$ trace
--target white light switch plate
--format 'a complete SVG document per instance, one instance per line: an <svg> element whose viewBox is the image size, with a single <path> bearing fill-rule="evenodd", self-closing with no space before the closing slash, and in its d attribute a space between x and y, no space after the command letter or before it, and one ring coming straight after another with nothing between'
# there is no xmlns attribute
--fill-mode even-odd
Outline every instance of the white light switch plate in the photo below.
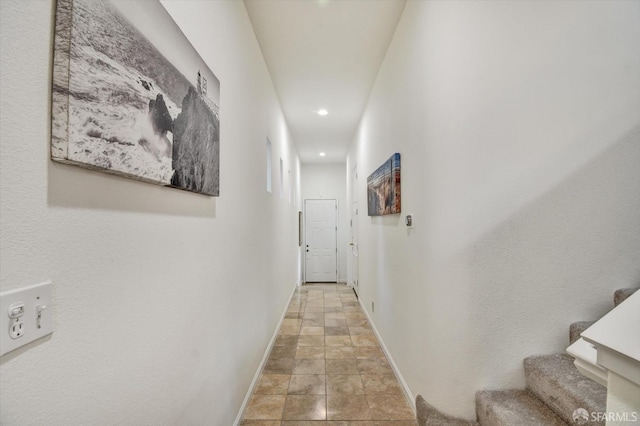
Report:
<svg viewBox="0 0 640 426"><path fill-rule="evenodd" d="M51 281L40 284L0 293L0 356L47 335L53 332L53 309L51 295ZM24 313L15 319L10 317L10 307L18 306L24 303ZM20 329L20 333L12 332L12 329ZM38 306L41 315L38 320ZM15 338L11 336L20 335Z"/></svg>

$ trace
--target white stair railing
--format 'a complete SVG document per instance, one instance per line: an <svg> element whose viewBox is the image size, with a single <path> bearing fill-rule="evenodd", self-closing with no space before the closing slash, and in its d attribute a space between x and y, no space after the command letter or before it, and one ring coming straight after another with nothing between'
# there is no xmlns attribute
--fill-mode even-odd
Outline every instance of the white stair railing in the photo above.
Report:
<svg viewBox="0 0 640 426"><path fill-rule="evenodd" d="M582 333L580 338L567 348L567 352L575 358L574 365L582 374L607 387L607 413L604 413L608 425L623 424L628 421L640 421L640 290L632 295Z"/></svg>

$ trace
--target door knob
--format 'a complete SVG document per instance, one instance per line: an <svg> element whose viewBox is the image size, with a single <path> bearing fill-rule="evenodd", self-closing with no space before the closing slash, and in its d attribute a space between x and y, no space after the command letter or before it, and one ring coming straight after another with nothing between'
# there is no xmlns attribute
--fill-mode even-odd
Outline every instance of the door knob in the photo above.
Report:
<svg viewBox="0 0 640 426"><path fill-rule="evenodd" d="M350 246L354 246L356 244L352 243L349 243Z"/></svg>

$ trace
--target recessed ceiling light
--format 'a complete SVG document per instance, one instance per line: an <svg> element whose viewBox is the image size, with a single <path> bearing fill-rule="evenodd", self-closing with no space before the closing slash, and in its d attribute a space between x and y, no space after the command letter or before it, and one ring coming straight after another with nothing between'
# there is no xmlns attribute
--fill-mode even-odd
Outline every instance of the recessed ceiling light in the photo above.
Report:
<svg viewBox="0 0 640 426"><path fill-rule="evenodd" d="M319 154L322 158L323 157L326 155L324 152L320 152Z"/></svg>
<svg viewBox="0 0 640 426"><path fill-rule="evenodd" d="M329 112L325 109L321 109L316 112L321 116L326 116L328 113Z"/></svg>

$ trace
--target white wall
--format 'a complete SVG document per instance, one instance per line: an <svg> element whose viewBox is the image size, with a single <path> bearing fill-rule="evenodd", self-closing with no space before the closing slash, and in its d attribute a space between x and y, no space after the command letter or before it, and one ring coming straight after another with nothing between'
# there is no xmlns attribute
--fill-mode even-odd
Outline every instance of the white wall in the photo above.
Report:
<svg viewBox="0 0 640 426"><path fill-rule="evenodd" d="M8 425L119 424L232 425L267 345L299 277L296 214L300 207L299 178L296 184L298 206L265 191L265 137L273 141L274 159L282 158L294 177L299 177L299 162L268 73L242 2L163 2L221 83L221 156L220 197L216 199L50 162L49 158L51 57L53 6L51 1L3 0L0 4L1 73L0 166L2 173L0 200L0 287L2 291L53 279L55 333L50 337L4 356L0 361L0 423Z"/></svg>
<svg viewBox="0 0 640 426"><path fill-rule="evenodd" d="M374 87L348 157L347 170L356 162L361 176L367 176L395 151L402 154L402 214L373 218L360 215L360 297L367 308L375 300L374 322L414 395L421 394L441 411L474 419L474 393L479 389L524 387L522 359L528 355L563 351L568 344L569 323L598 317L611 307L613 289L640 284L640 47L640 2L464 2L443 2L408 2ZM366 200L366 179L358 179L358 200ZM403 220L406 213L414 213L415 228L407 231Z"/></svg>
<svg viewBox="0 0 640 426"><path fill-rule="evenodd" d="M346 283L347 279L347 252L350 236L350 230L346 212L347 210L346 196L347 192L346 185L347 181L346 176L346 165L342 163L319 164L315 163L304 163L301 167L301 191L303 199L336 199L338 206L338 217L337 221L338 227L337 239L338 249L338 281Z"/></svg>

